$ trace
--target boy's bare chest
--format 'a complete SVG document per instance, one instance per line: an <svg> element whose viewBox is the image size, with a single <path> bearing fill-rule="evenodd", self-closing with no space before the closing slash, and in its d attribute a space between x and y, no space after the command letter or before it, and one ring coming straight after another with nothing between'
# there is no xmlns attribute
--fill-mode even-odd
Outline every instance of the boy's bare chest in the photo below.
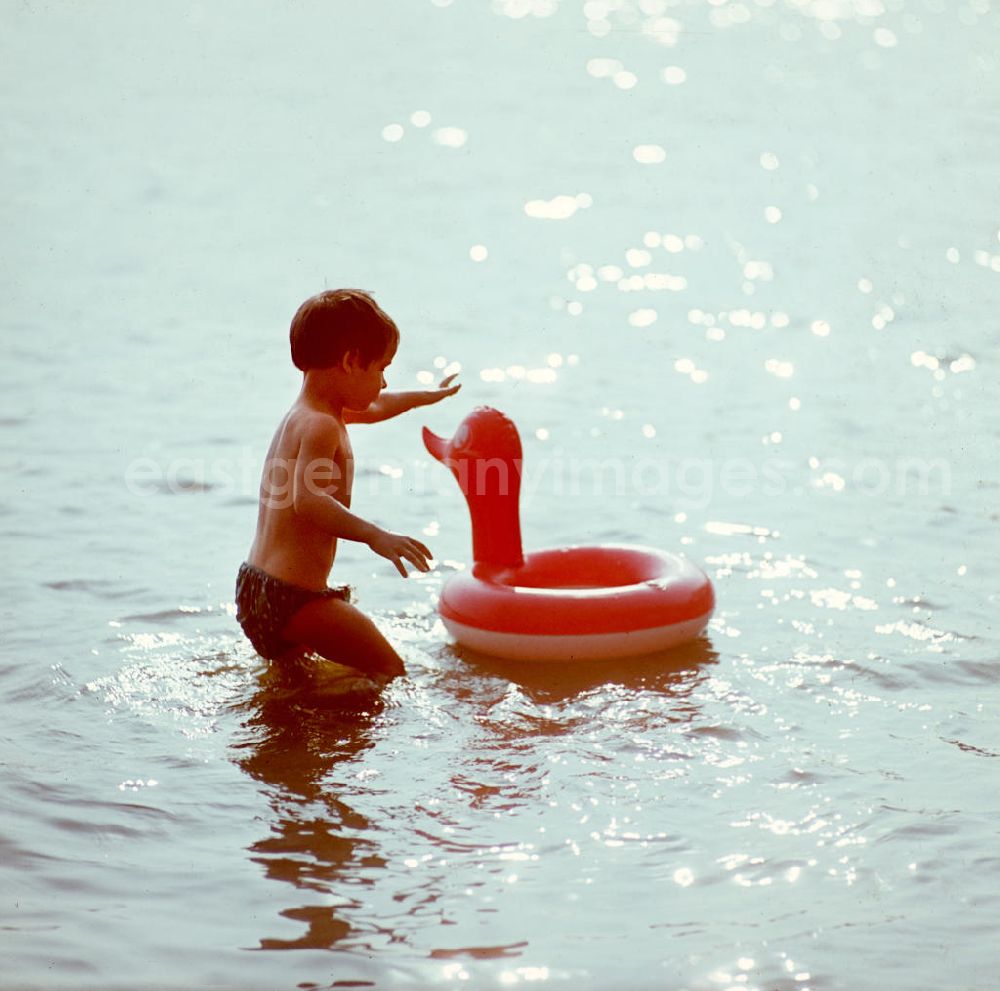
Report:
<svg viewBox="0 0 1000 991"><path fill-rule="evenodd" d="M354 476L354 455L349 441L345 436L343 444L339 447L334 456L334 462L336 470L335 474L341 481L337 494L340 501L347 506L350 507Z"/></svg>

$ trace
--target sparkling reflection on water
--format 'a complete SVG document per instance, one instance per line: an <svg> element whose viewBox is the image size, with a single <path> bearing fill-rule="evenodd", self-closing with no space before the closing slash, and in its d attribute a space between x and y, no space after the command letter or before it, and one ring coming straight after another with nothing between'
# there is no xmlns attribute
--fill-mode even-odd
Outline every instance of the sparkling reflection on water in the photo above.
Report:
<svg viewBox="0 0 1000 991"><path fill-rule="evenodd" d="M3 595L0 863L0 985L46 987L552 986L717 989L988 987L995 982L997 687L996 493L993 308L1000 250L996 215L998 19L993 3L604 0L372 3L361 5L190 5L170 11L119 3L88 11L12 5L2 101L11 137L2 150L11 210L0 442L5 474L0 523L11 566L0 577ZM357 547L343 547L337 568L405 653L411 677L350 708L317 707L262 667L233 625L231 580L249 538L261 451L294 386L280 329L306 293L342 282L372 287L405 330L390 385L417 388L460 370L464 392L423 419L445 435L474 403L494 403L519 422L527 455L522 518L527 546L625 540L684 550L711 572L720 604L704 641L668 655L582 668L503 663L451 649L433 611L441 580L469 559L466 513L451 478L419 451L419 416L357 434L357 507L388 526L428 538L439 570L404 584Z"/></svg>
<svg viewBox="0 0 1000 991"><path fill-rule="evenodd" d="M756 657L699 643L670 654L584 670L498 661L438 646L441 628L422 618L394 628L397 639L409 642L410 681L398 683L365 711L318 709L278 690L250 662L201 657L180 671L170 638L133 637L137 660L109 684L90 686L129 712L147 706L155 720L185 708L185 733L199 720L225 738L207 749L215 760L225 756L257 785L266 806L255 815L246 854L279 893L280 910L257 922L257 950L339 950L330 973L366 979L365 960L397 962L399 980L582 981L604 974L636 987L664 984L798 988L839 984L841 930L858 930L859 950L878 961L885 932L942 925L937 907L920 898L922 886L975 890L978 873L996 864L967 821L968 785L949 772L967 759L990 760L996 753L962 738L977 721L952 703L995 682L991 666L956 662L936 676L925 672L926 650L946 652L950 637L929 639L902 621L884 634L913 638L914 650L888 658L790 648L789 636L774 624L775 644L759 646ZM790 598L817 614L800 561L769 566L760 559L745 573L759 584L789 581ZM853 606L846 591L836 604L838 640L872 636L867 604ZM741 633L725 618L715 621L712 642L740 641ZM933 704L921 684L937 682ZM212 776L234 786L221 767Z"/></svg>

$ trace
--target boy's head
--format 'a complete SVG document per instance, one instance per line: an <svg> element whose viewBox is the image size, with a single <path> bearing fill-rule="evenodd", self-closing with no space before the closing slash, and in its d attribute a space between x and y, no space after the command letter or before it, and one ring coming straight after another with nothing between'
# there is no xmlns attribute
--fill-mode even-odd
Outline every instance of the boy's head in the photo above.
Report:
<svg viewBox="0 0 1000 991"><path fill-rule="evenodd" d="M300 306L291 323L290 338L292 360L296 367L304 372L314 369L330 368L340 363L345 356L354 352L362 365L369 365L395 350L399 339L399 331L392 319L379 307L369 293L352 289L339 289L320 293L308 299Z"/></svg>

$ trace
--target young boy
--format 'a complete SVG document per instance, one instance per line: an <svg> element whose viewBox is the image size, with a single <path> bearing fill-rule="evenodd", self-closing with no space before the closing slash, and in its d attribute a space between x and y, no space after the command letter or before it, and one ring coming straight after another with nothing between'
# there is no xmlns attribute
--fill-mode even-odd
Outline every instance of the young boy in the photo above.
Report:
<svg viewBox="0 0 1000 991"><path fill-rule="evenodd" d="M323 292L303 302L290 325L292 363L304 373L299 395L278 427L267 455L262 479L256 535L247 558L239 570L236 589L237 619L258 653L275 662L313 652L383 682L405 672L400 657L371 620L351 604L348 587L327 588L339 537L365 543L376 553L392 561L405 578L405 562L426 573L431 551L417 539L386 531L350 511L354 466L346 424L382 421L418 406L433 404L459 391L448 377L436 390L387 393L384 373L394 357L400 339L397 327L368 294L354 289Z"/></svg>

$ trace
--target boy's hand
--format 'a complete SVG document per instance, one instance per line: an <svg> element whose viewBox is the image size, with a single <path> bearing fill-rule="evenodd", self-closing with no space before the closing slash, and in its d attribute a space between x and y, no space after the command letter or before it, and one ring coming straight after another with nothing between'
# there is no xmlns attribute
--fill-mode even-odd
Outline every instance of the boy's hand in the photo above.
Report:
<svg viewBox="0 0 1000 991"><path fill-rule="evenodd" d="M452 381L456 378L458 373L455 373L443 379L435 390L428 390L424 393L427 405L433 404L438 402L457 393L461 388L461 384L451 385Z"/></svg>
<svg viewBox="0 0 1000 991"><path fill-rule="evenodd" d="M374 552L392 561L402 576L406 578L407 572L403 564L404 559L421 572L427 572L431 569L428 560L432 558L432 553L425 545L413 538L380 530L368 544Z"/></svg>

